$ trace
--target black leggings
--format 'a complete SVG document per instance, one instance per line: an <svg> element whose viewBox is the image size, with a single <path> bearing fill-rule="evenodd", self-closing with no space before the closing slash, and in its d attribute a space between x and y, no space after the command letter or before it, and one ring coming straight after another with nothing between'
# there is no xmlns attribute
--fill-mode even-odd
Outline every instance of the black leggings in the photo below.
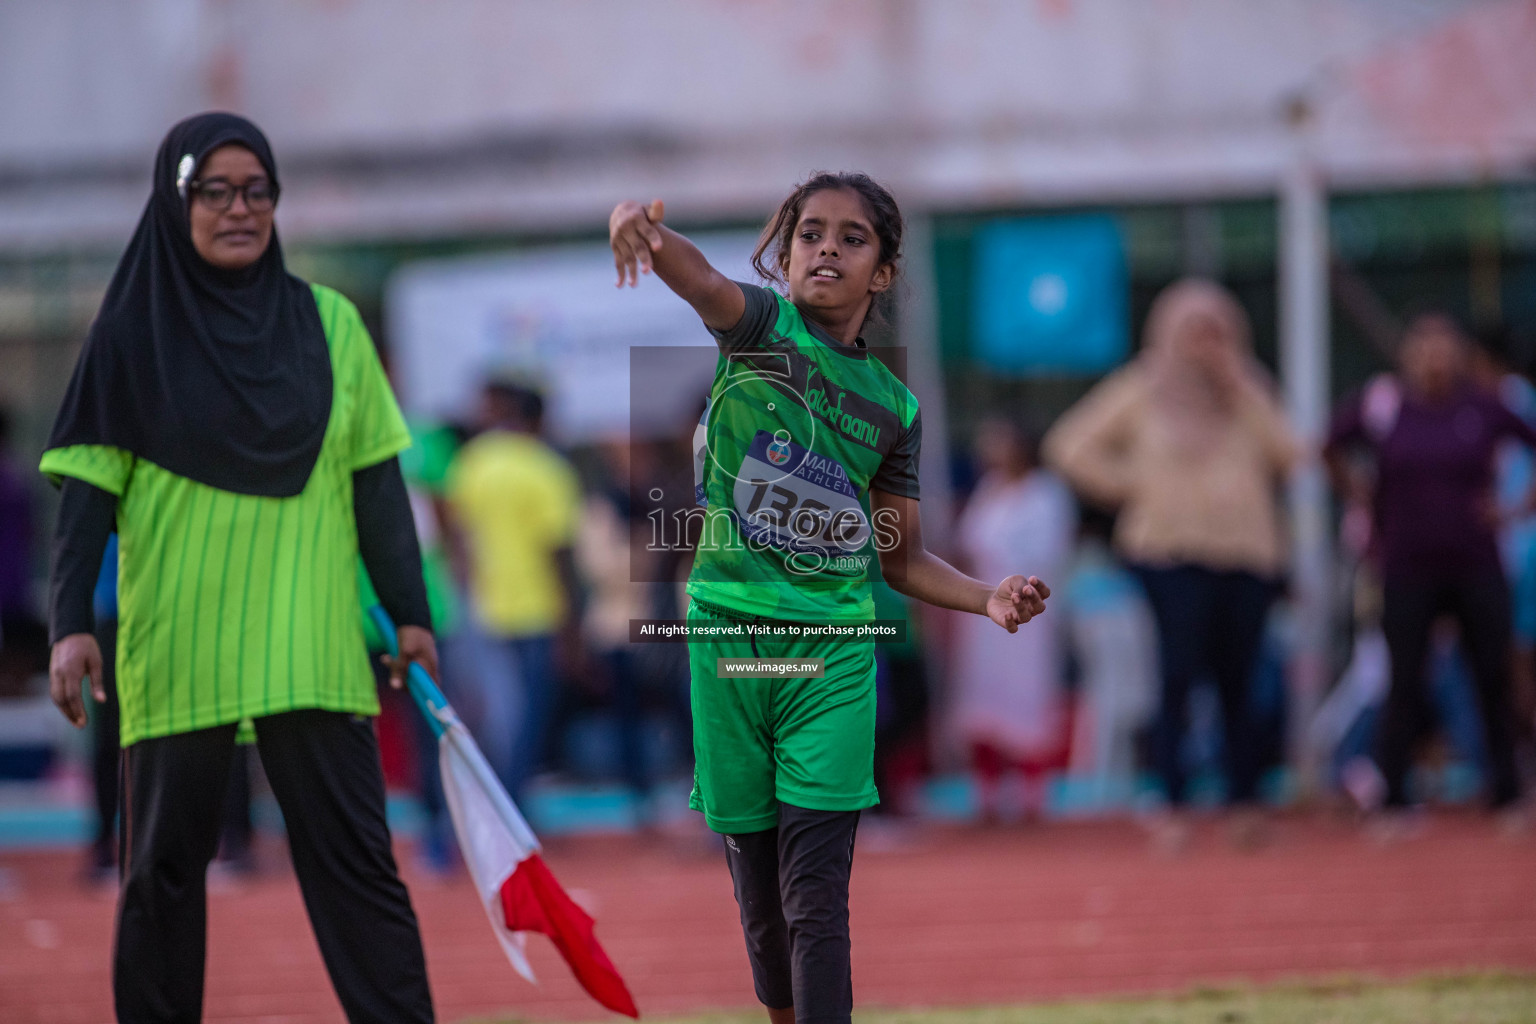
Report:
<svg viewBox="0 0 1536 1024"><path fill-rule="evenodd" d="M817 811L779 803L779 825L761 832L725 834L724 840L758 999L770 1009L794 1007L797 1024L851 1021L852 995L848 901L852 857L859 812Z"/></svg>
<svg viewBox="0 0 1536 1024"><path fill-rule="evenodd" d="M433 1019L421 941L407 893L398 876L386 824L383 776L371 718L318 710L300 710L256 719L257 741L268 780L284 815L294 867L321 953L348 1020L356 1024L425 1024ZM234 724L143 741L124 750L124 879L118 910L113 982L117 1017L122 1022L195 1022L201 1020L206 940L206 869L216 849L236 731Z"/></svg>
<svg viewBox="0 0 1536 1024"><path fill-rule="evenodd" d="M1382 626L1391 659L1391 682L1377 738L1377 762L1387 784L1387 805L1400 806L1407 804L1406 780L1416 744L1435 721L1425 673L1433 621L1442 614L1453 615L1460 629L1460 642L1475 685L1483 724L1491 778L1487 780L1490 800L1496 808L1516 801L1521 791L1515 762L1510 693L1511 613L1508 586L1500 574L1473 577L1414 580L1392 579L1385 583Z"/></svg>

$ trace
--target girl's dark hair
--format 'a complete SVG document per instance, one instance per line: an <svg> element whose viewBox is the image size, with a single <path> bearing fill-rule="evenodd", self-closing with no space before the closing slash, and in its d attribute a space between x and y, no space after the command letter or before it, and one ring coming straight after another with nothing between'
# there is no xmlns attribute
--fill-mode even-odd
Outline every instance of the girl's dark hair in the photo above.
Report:
<svg viewBox="0 0 1536 1024"><path fill-rule="evenodd" d="M752 256L752 266L764 279L782 284L786 284L790 250L795 230L805 204L813 195L826 190L849 190L861 197L879 243L879 260L899 269L904 224L899 207L890 192L866 174L859 172L822 172L815 173L795 187L766 224ZM888 290L879 298L883 299L892 293Z"/></svg>

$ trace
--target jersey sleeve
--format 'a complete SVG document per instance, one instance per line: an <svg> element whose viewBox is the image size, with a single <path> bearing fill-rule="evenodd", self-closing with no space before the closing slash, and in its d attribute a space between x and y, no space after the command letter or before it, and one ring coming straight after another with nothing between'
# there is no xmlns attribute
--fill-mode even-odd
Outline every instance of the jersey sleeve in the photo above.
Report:
<svg viewBox="0 0 1536 1024"><path fill-rule="evenodd" d="M916 499L920 498L919 483L919 460L922 434L921 409L913 414L912 422L900 432L892 449L885 457L871 480L870 487L899 496Z"/></svg>
<svg viewBox="0 0 1536 1024"><path fill-rule="evenodd" d="M756 347L765 341L778 319L779 305L777 294L768 288L739 282L735 282L742 292L745 302L744 313L736 325L725 331L710 329L721 351L727 354Z"/></svg>
<svg viewBox="0 0 1536 1024"><path fill-rule="evenodd" d="M411 446L411 436L371 338L355 306L337 292L316 288L323 322L332 345L338 349L337 372L345 374L354 395L346 430L345 464L353 471L375 465Z"/></svg>
<svg viewBox="0 0 1536 1024"><path fill-rule="evenodd" d="M43 455L38 468L56 484L65 476L85 482L121 498L129 480L134 462L134 455L125 449L104 445L74 445L47 450Z"/></svg>

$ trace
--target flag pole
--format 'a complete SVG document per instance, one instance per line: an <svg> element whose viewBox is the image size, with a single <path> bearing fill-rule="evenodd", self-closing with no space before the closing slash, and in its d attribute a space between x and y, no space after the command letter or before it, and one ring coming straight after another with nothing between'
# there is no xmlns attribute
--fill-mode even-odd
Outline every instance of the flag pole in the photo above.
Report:
<svg viewBox="0 0 1536 1024"><path fill-rule="evenodd" d="M500 819L516 840L535 853L541 845L484 756L441 690L421 665L412 662L407 673L408 688L420 711L425 715L435 735L451 745L472 773ZM398 656L398 636L394 624L382 606L374 605L367 612L379 631L391 656Z"/></svg>

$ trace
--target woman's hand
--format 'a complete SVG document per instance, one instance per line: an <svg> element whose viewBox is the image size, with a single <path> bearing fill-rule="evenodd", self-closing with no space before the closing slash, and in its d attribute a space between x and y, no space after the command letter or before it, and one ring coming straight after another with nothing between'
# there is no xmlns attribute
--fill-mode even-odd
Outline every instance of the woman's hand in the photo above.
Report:
<svg viewBox="0 0 1536 1024"><path fill-rule="evenodd" d="M439 679L438 656L434 637L431 631L419 626L406 625L398 627L397 634L398 657L384 655L381 659L390 670L390 684L393 689L403 688L411 662L419 663L436 683Z"/></svg>
<svg viewBox="0 0 1536 1024"><path fill-rule="evenodd" d="M645 207L634 201L625 201L616 206L610 217L610 241L618 274L617 287L622 287L627 279L631 286L637 285L639 276L652 271L652 254L660 250L663 243L663 237L657 226L663 221L664 205L658 198Z"/></svg>
<svg viewBox="0 0 1536 1024"><path fill-rule="evenodd" d="M88 721L83 699L82 686L84 678L89 677L93 696L99 702L103 703L107 700L103 679L103 661L96 638L91 633L77 633L63 637L53 645L50 663L50 695L55 704L69 721L78 728L84 727Z"/></svg>
<svg viewBox="0 0 1536 1024"><path fill-rule="evenodd" d="M1003 580L986 603L986 611L989 618L1012 633L1017 632L1018 627L1046 610L1045 600L1050 596L1050 588L1036 576L1013 575Z"/></svg>

